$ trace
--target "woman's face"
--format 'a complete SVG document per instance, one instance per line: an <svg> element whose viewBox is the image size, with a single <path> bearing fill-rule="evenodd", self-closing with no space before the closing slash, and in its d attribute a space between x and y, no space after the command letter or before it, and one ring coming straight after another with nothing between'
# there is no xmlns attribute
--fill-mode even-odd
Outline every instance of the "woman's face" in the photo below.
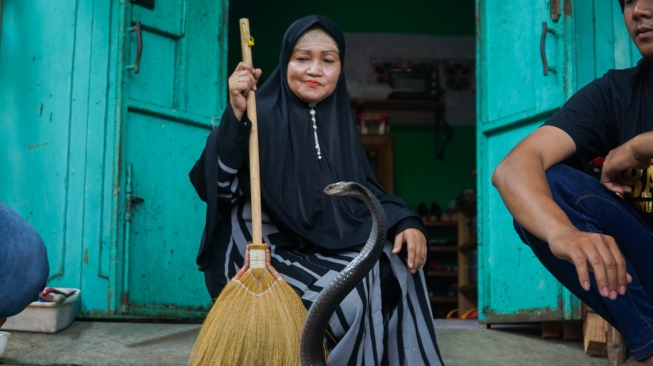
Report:
<svg viewBox="0 0 653 366"><path fill-rule="evenodd" d="M327 45L312 44L298 46L294 49L288 64L287 74L288 84L292 92L302 100L308 103L315 104L323 100L333 93L337 84L341 69L340 57L337 49Z"/></svg>
<svg viewBox="0 0 653 366"><path fill-rule="evenodd" d="M653 0L624 0L624 20L629 33L641 54L648 59L653 59Z"/></svg>

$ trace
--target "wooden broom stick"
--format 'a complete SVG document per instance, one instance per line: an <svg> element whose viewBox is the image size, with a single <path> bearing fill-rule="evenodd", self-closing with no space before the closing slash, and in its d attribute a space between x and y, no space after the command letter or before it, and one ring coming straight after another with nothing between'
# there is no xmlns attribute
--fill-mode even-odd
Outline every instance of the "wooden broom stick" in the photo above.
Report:
<svg viewBox="0 0 653 366"><path fill-rule="evenodd" d="M252 244L262 244L262 230L261 207L260 182L260 175L257 120L255 91L249 90L247 97L247 115L252 125L250 134L249 145L250 180L251 190L252 229ZM253 44L253 39L250 34L249 20L246 17L239 20L241 28L241 44L243 61L253 65L251 47Z"/></svg>
<svg viewBox="0 0 653 366"><path fill-rule="evenodd" d="M285 282L269 262L266 253L268 245L262 242L261 199L260 190L258 135L254 90L250 90L247 96L247 114L252 124L249 145L252 218L252 244L247 245L245 262L242 268L224 288L216 300L203 325L189 360L190 366L231 366L235 365L268 366L296 366L300 365L299 350L300 338L306 311L301 299L289 284ZM243 61L252 63L251 48L253 41L249 32L249 23L247 19L240 19Z"/></svg>

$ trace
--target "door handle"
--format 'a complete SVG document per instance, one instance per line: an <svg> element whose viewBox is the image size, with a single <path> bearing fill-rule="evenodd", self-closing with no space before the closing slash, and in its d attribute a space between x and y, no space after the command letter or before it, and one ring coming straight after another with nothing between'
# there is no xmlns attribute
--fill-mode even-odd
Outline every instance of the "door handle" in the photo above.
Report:
<svg viewBox="0 0 653 366"><path fill-rule="evenodd" d="M546 77L550 71L554 73L557 71L554 67L550 67L547 60L546 54L546 50L545 46L547 33L551 33L553 35L557 37L557 34L551 29L549 29L546 20L542 24L542 32L540 46L540 50L543 67L543 72Z"/></svg>
<svg viewBox="0 0 653 366"><path fill-rule="evenodd" d="M137 75L140 70L140 64L142 53L142 41L141 22L137 20L134 24L134 26L129 29L129 32L136 32L137 36L137 51L136 58L134 64L127 66L127 70L133 70Z"/></svg>

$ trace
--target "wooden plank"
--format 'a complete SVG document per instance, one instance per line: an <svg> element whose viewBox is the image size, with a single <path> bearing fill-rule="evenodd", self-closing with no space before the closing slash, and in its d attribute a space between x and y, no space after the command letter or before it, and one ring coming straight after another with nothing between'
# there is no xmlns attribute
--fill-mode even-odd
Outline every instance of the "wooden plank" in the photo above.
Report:
<svg viewBox="0 0 653 366"><path fill-rule="evenodd" d="M434 296L433 296L430 297L430 302L433 303L457 303L458 301L457 297Z"/></svg>
<svg viewBox="0 0 653 366"><path fill-rule="evenodd" d="M455 271L448 272L442 271L433 271L428 273L427 278L442 277L457 277L458 275L459 274Z"/></svg>
<svg viewBox="0 0 653 366"><path fill-rule="evenodd" d="M583 340L583 321L564 321L562 326L563 334L563 340Z"/></svg>
<svg viewBox="0 0 653 366"><path fill-rule="evenodd" d="M421 100L401 100L385 99L381 100L373 99L364 99L352 98L350 101L350 106L357 109L362 108L368 110L381 110L385 111L390 110L404 110L413 111L417 110L426 111L443 110L447 104L443 101Z"/></svg>
<svg viewBox="0 0 653 366"><path fill-rule="evenodd" d="M430 245L429 250L432 252L450 252L454 253L458 251L458 247L451 245Z"/></svg>
<svg viewBox="0 0 653 366"><path fill-rule="evenodd" d="M478 304L477 297L469 297L466 292L461 292L460 289L469 289L470 280L469 277L469 263L467 255L459 251L458 254L458 284L459 288L458 305L459 309L471 309L478 308ZM458 249L465 243L470 241L470 232L468 223L476 216L475 210L476 208L476 200L473 200L474 203L469 204L471 211L460 211L460 207L458 214ZM472 290L477 294L477 286Z"/></svg>
<svg viewBox="0 0 653 366"><path fill-rule="evenodd" d="M607 355L609 363L609 366L616 366L621 365L626 362L626 346L623 338L621 334L611 325L607 324Z"/></svg>
<svg viewBox="0 0 653 366"><path fill-rule="evenodd" d="M475 240L469 240L460 246L460 251L463 255L467 255L470 251L477 249L477 241Z"/></svg>
<svg viewBox="0 0 653 366"><path fill-rule="evenodd" d="M601 356L605 355L607 343L606 333L607 327L607 322L597 314L590 311L586 315L583 327L583 336L584 350L586 354Z"/></svg>
<svg viewBox="0 0 653 366"><path fill-rule="evenodd" d="M551 321L549 322L541 322L542 338L546 339L547 338L559 338L561 333L560 330L560 326L559 322L555 321Z"/></svg>
<svg viewBox="0 0 653 366"><path fill-rule="evenodd" d="M458 222L456 221L442 221L427 220L423 221L425 227L428 228L447 228L454 229L458 227ZM363 139L365 135L364 135L360 137Z"/></svg>

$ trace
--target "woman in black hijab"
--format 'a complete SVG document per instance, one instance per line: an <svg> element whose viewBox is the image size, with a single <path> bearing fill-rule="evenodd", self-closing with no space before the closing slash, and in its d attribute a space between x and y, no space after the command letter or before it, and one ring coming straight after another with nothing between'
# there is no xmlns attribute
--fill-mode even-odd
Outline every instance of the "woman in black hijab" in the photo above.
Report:
<svg viewBox="0 0 653 366"><path fill-rule="evenodd" d="M332 197L323 193L324 186L339 181L354 181L364 185L374 193L383 205L388 219L388 236L395 244L388 243L378 264L368 276L343 302L330 322L327 340L332 364L435 365L441 364L422 268L426 257L426 241L421 221L401 199L388 193L372 171L355 128L349 105L343 69L345 50L344 34L333 20L320 16L310 16L297 20L287 31L283 40L280 64L257 92L257 112L258 118L264 241L271 245L272 264L300 295L308 309L320 292L359 252L371 231L371 217L366 206L354 198ZM247 91L254 89L262 71L242 62L229 80L230 102L217 129L210 134L204 151L190 173L191 179L201 198L207 202L207 221L197 262L204 274L211 297L216 297L242 264L246 244L251 241L251 215L247 161L247 143L251 125L245 114Z"/></svg>

